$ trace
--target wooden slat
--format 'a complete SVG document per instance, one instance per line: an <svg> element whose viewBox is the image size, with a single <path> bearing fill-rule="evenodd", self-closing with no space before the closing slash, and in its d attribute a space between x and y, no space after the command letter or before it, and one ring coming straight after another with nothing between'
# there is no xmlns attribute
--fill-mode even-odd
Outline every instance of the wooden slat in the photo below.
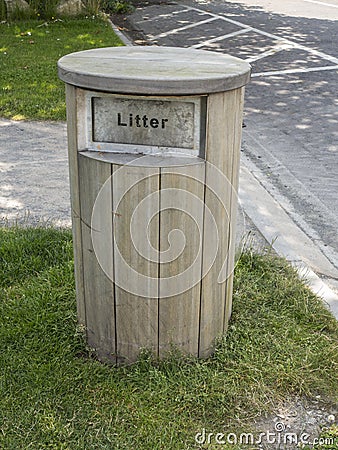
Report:
<svg viewBox="0 0 338 450"><path fill-rule="evenodd" d="M234 121L236 125L234 134L233 151L232 171L231 176L229 175L233 189L231 192L230 205L230 223L228 253L229 253L227 271L229 275L226 282L226 303L224 323L224 331L226 331L228 326L232 310L233 281L234 275L234 260L236 248L236 224L238 205L238 189L239 179L240 157L240 153L242 130L244 95L245 89L244 87L233 92L236 96L235 103L235 111Z"/></svg>
<svg viewBox="0 0 338 450"><path fill-rule="evenodd" d="M198 351L200 301L200 282L202 263L203 224L204 204L204 187L205 163L178 168L161 168L161 191L160 242L161 257L160 272L159 328L159 356L163 357L173 344L177 346L183 351L197 356ZM169 233L176 229L181 230L186 239L185 243L178 237L172 236L172 247L174 247L181 242L184 246L183 252L169 263L166 251L175 251L168 243ZM193 270L190 274L182 274L191 266ZM197 284L187 289L192 280L196 280ZM168 293L172 293L176 290L179 294L166 297ZM166 192L165 189L176 189L176 195L172 191ZM193 195L201 201L194 201ZM173 208L166 210L165 208L172 205ZM173 277L169 283L167 277ZM188 215L189 210L193 219ZM202 183L193 179L202 180ZM168 203L168 195L171 199Z"/></svg>
<svg viewBox="0 0 338 450"><path fill-rule="evenodd" d="M206 185L205 202L212 212L218 228L219 248L213 267L203 279L202 284L200 334L200 347L199 352L200 356L208 356L212 351L214 338L224 331L224 319L226 307L226 300L227 282L219 283L219 277L222 267L228 256L229 234L229 219L231 212L231 191L226 181L222 182L222 176L217 177L217 171L207 165L206 172ZM230 182L232 179L234 150L238 134L238 127L241 127L241 123L237 123L238 117L237 110L239 106L239 97L236 90L210 95L208 99L207 116L206 151L206 160L221 171ZM205 264L207 248L216 244L216 236L209 233L206 228L204 239L204 259L203 264ZM209 187L213 187L223 199L225 209L221 207L218 199Z"/></svg>
<svg viewBox="0 0 338 450"><path fill-rule="evenodd" d="M68 147L69 174L70 188L72 223L74 262L76 292L78 320L79 324L86 326L86 313L84 292L83 275L82 244L80 210L79 187L78 161L77 156L77 89L70 85L66 84L67 121Z"/></svg>
<svg viewBox="0 0 338 450"><path fill-rule="evenodd" d="M94 203L101 188L111 175L111 165L88 158L79 153L78 159L79 163L80 194L81 202L81 220L83 255L85 299L86 303L87 335L88 345L95 349L100 360L109 360L114 364L116 360L115 312L114 295L114 288L112 279L113 273L112 215L111 185L108 181L108 189L104 190L99 202L95 206L95 216L92 223L92 214ZM91 231L93 227L95 234L95 246L93 246Z"/></svg>
<svg viewBox="0 0 338 450"><path fill-rule="evenodd" d="M77 143L78 151L86 150L87 144L87 133L88 121L87 117L89 112L88 111L88 107L86 103L86 91L80 88L77 88Z"/></svg>
<svg viewBox="0 0 338 450"><path fill-rule="evenodd" d="M116 288L115 292L116 298L117 347L118 363L128 364L134 362L139 355L141 347L151 349L157 356L158 340L158 259L157 253L158 247L158 214L152 220L147 231L148 220L152 210L158 211L159 205L159 169L146 167L114 166L113 189L115 273ZM140 203L144 199L151 194L155 194L150 203L141 205L140 212L141 212L136 231L131 235L130 229L131 221L134 210ZM142 246L142 255L135 249L132 240L138 237L146 244ZM122 260L119 260L119 252L126 263L125 268ZM130 268L134 268L134 272L130 272ZM147 245L148 236L150 241Z"/></svg>

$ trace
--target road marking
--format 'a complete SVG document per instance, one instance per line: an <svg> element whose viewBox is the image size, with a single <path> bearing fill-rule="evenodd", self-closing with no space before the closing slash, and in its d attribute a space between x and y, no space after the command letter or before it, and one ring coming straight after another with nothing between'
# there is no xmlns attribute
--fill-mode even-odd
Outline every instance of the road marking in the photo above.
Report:
<svg viewBox="0 0 338 450"><path fill-rule="evenodd" d="M296 50L297 49L303 50L313 55L327 60L336 64L338 64L338 59L332 56L327 54L302 45L292 41L292 40L281 37L261 30L253 27L251 27L252 31L278 41L282 41L293 46ZM212 13L201 10L201 9L185 5L185 8L199 12L203 12L211 16L225 21L236 25L242 28L249 28L249 26L240 22Z"/></svg>
<svg viewBox="0 0 338 450"><path fill-rule="evenodd" d="M170 30L171 31L161 33L152 37L150 40L153 40L165 37L169 35L174 34L181 31L188 29L207 23L214 21L219 19L219 17L211 17L213 18L206 19L202 21L190 24L185 26Z"/></svg>
<svg viewBox="0 0 338 450"><path fill-rule="evenodd" d="M261 72L257 73L253 73L251 74L251 78L258 77L271 76L288 74L305 73L310 72L325 71L334 70L338 70L338 65L334 66L314 67L309 68L289 69L279 71Z"/></svg>
<svg viewBox="0 0 338 450"><path fill-rule="evenodd" d="M140 24L143 25L145 20L146 20L147 23L151 22L156 21L160 18L160 19L167 18L187 12L189 11L186 9L182 9L180 10L176 10L170 13L162 14L158 16L148 17L146 19L144 18L141 19L143 20L135 21L136 24ZM204 13L204 15L207 15L207 13ZM144 8L140 8L141 10Z"/></svg>
<svg viewBox="0 0 338 450"><path fill-rule="evenodd" d="M329 3L317 1L315 0L304 0L302 1L307 2L321 5L335 8L338 8L338 5L334 5Z"/></svg>
<svg viewBox="0 0 338 450"><path fill-rule="evenodd" d="M179 28L168 31L152 37L150 40L154 40L183 30L195 27L208 22L220 19L238 26L242 29L231 33L216 37L191 46L191 48L200 48L212 43L251 31L260 34L285 45L290 49L291 48L303 50L311 54L334 63L334 66L315 67L309 68L289 69L278 71L274 71L254 73L251 76L252 78L257 77L272 76L321 71L338 70L338 58L302 45L292 41L250 26L234 20L197 8L185 5L184 4L184 9L178 10L177 13L186 12L192 10L207 15L211 16L211 18ZM262 58L268 56L267 51L255 57L249 58L250 61L254 61ZM271 49L272 54L276 52L276 48ZM170 15L176 13L176 11L173 13L167 15ZM303 0L307 2L311 0Z"/></svg>
<svg viewBox="0 0 338 450"><path fill-rule="evenodd" d="M194 48L197 49L213 43L216 42L224 40L238 35L246 33L252 30L252 28L250 27L244 29L233 32L228 34L213 38L198 44L196 44L190 47L190 48Z"/></svg>
<svg viewBox="0 0 338 450"><path fill-rule="evenodd" d="M294 46L286 43L282 41L281 45L277 45L271 49L261 53L255 56L245 59L246 62L250 63L264 58L275 54L282 51L287 50L294 48Z"/></svg>

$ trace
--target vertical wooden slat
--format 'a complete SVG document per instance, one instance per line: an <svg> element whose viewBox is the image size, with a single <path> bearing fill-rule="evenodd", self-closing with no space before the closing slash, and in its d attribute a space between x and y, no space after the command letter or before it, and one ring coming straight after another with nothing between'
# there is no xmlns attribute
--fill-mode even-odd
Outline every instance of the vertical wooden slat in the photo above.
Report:
<svg viewBox="0 0 338 450"><path fill-rule="evenodd" d="M228 277L226 283L226 302L224 324L224 331L226 331L231 314L232 308L233 282L234 274L234 260L236 248L236 224L238 205L238 189L239 179L240 157L240 152L242 131L243 111L245 87L233 91L236 96L234 114L234 137L232 157L232 172L230 178L233 189L231 192L230 205L230 224L229 236L227 269Z"/></svg>
<svg viewBox="0 0 338 450"><path fill-rule="evenodd" d="M80 200L79 185L77 135L77 89L73 86L66 84L67 123L68 147L69 175L72 222L74 261L75 280L76 288L77 310L79 324L86 326L86 313L84 292L83 275L82 245L81 228L81 219Z"/></svg>
<svg viewBox="0 0 338 450"><path fill-rule="evenodd" d="M113 271L113 260L111 194L111 186L109 181L108 188L104 190L95 207L95 216L92 223L92 215L94 204L103 185L111 177L111 165L86 157L79 152L79 166L81 209L81 220L84 276L84 286L86 306L86 321L88 345L96 350L97 356L102 360L110 360L112 364L116 362L115 322L114 288L112 279ZM96 244L93 248L92 235L92 227L96 235L95 240Z"/></svg>
<svg viewBox="0 0 338 450"><path fill-rule="evenodd" d="M150 348L157 356L158 338L158 254L158 214L151 220L148 226L152 211L158 211L159 205L159 169L148 167L114 166L113 189L114 233L115 281L117 337L117 351L118 363L128 364L136 360L142 348ZM132 235L130 229L132 217L135 209L150 194L154 194L150 203L142 203L141 208L140 220L137 224L137 235ZM133 242L135 238L141 239L146 243L142 247L142 254L135 248ZM120 253L127 266L119 258ZM134 272L129 270L134 268Z"/></svg>
<svg viewBox="0 0 338 450"><path fill-rule="evenodd" d="M200 356L207 356L212 352L214 338L223 332L226 304L227 281L220 283L218 278L224 263L229 256L229 220L231 212L231 191L226 180L222 181L221 175L219 185L215 187L215 175L217 171L207 164L206 171L206 181L205 204L212 212L218 228L218 252L213 267L202 280L200 335ZM206 159L209 164L215 166L231 183L233 170L234 146L237 141L238 127L241 127L241 123L237 123L238 117L237 111L240 98L235 90L222 93L212 94L208 98L206 144ZM216 236L209 233L205 229L204 242L205 253L208 246L216 245ZM221 197L225 209L212 191L211 186L213 186ZM204 253L203 263L207 259Z"/></svg>
<svg viewBox="0 0 338 450"><path fill-rule="evenodd" d="M200 301L200 283L202 260L204 197L204 183L205 167L204 163L190 166L175 168L161 168L161 189L160 238L161 261L160 268L159 332L159 357L165 356L171 344L177 345L182 351L198 356L198 344ZM183 251L169 263L165 251L170 251L168 239L175 228L181 231L186 239ZM173 277L169 283L179 294L167 297L167 293L171 291L166 286L168 277ZM190 274L183 274L190 266L194 269ZM197 284L189 288L192 280L196 280ZM183 242L176 236L171 244L175 246L174 240ZM201 201L194 201L193 195L197 197ZM176 189L175 193L166 189ZM171 204L173 208L165 209Z"/></svg>

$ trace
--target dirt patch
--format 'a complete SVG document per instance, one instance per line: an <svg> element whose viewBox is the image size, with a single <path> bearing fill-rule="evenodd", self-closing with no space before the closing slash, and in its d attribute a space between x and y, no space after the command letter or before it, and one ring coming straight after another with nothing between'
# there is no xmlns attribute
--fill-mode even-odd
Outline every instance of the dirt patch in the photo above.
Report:
<svg viewBox="0 0 338 450"><path fill-rule="evenodd" d="M315 399L297 398L299 397L291 398L276 407L275 411L271 414L257 421L254 425L257 433L257 438L261 433L261 443L257 444L257 449L272 450L280 449L285 450L300 448L309 445L315 444L322 431L337 423L338 415L338 411L337 406L317 396ZM338 437L335 444L338 445Z"/></svg>

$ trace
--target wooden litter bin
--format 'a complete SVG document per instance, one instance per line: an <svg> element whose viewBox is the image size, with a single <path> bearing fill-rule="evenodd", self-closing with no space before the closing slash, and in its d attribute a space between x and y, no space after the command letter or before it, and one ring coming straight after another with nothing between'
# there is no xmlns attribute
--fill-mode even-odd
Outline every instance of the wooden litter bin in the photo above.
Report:
<svg viewBox="0 0 338 450"><path fill-rule="evenodd" d="M85 326L89 346L94 348L100 360L119 364L135 362L142 348L149 348L161 359L174 344L184 352L203 357L212 353L215 338L226 330L231 312L235 227L244 87L250 77L250 66L242 60L226 55L191 49L152 47L120 47L89 50L64 56L58 62L59 76L66 84L69 159L78 321Z"/></svg>

